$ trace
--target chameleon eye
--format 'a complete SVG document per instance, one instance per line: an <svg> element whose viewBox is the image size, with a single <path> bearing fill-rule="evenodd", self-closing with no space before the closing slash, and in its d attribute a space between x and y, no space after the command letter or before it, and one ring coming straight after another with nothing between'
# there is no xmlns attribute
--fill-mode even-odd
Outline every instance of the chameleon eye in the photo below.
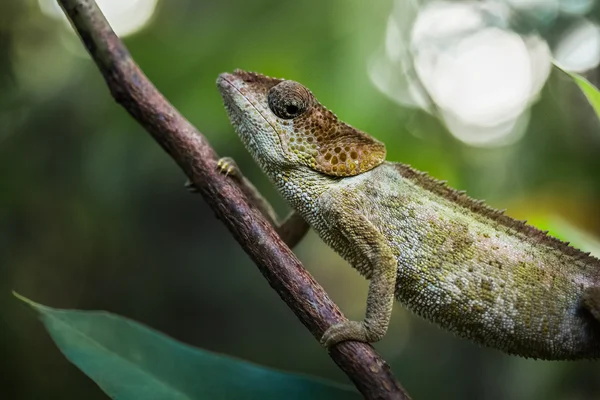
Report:
<svg viewBox="0 0 600 400"><path fill-rule="evenodd" d="M283 81L270 89L267 95L269 108L277 116L284 119L293 119L305 113L312 106L312 94L302 85L293 81Z"/></svg>

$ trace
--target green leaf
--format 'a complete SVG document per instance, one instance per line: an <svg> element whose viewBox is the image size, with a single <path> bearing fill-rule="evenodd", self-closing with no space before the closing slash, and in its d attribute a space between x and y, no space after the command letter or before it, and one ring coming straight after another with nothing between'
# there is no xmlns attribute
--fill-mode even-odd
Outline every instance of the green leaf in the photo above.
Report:
<svg viewBox="0 0 600 400"><path fill-rule="evenodd" d="M135 399L174 399L178 400L204 399L360 399L359 394L353 388L318 379L276 371L229 357L190 347L131 320L105 312L55 309L41 305L14 293L20 299L32 307L37 313L56 344L66 357L100 386L111 398L124 400Z"/></svg>
<svg viewBox="0 0 600 400"><path fill-rule="evenodd" d="M571 77L585 95L595 111L598 118L600 119L600 91L591 83L586 79L580 75L576 73L567 71L561 68L555 64L560 70L564 72Z"/></svg>

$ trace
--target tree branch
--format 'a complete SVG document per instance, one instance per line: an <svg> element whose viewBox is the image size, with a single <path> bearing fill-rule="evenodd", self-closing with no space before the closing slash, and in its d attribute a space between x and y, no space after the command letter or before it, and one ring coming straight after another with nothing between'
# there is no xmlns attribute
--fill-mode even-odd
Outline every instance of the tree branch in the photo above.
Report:
<svg viewBox="0 0 600 400"><path fill-rule="evenodd" d="M249 203L243 192L234 182L218 172L216 168L217 155L206 140L159 92L135 64L126 48L116 35L93 0L58 0L94 61L103 75L114 99L124 107L153 137L176 162L243 248L256 264L269 283L315 337L319 339L328 326L346 320L337 306L332 302L319 284L314 280L257 209ZM394 377L389 367L370 345L356 342L345 342L334 347L329 355L354 383L360 392L368 399L409 399L408 395Z"/></svg>

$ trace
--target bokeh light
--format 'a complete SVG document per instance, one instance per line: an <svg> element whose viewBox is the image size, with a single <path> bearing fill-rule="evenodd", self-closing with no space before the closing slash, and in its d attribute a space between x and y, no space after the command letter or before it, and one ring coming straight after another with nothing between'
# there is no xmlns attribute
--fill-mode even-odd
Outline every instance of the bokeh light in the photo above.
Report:
<svg viewBox="0 0 600 400"><path fill-rule="evenodd" d="M583 15L591 11L594 5L594 0L558 0L560 11L565 14L579 15Z"/></svg>
<svg viewBox="0 0 600 400"><path fill-rule="evenodd" d="M158 0L97 0L98 5L117 34L122 37L130 35L142 29L150 20L155 11ZM58 5L57 0L39 0L40 7L44 13L55 18L68 22L64 14Z"/></svg>
<svg viewBox="0 0 600 400"><path fill-rule="evenodd" d="M481 2L461 1L406 2L398 0L388 21L384 52L375 56L369 68L371 79L378 89L403 106L418 107L436 115L455 137L468 145L488 147L501 146L515 143L526 130L529 118L528 109L537 99L550 73L553 60L566 70L580 72L596 67L600 62L600 30L598 25L581 16L591 9L592 1L540 0L512 1L489 0ZM541 32L550 29L562 13L577 20L569 30L561 33L553 51Z"/></svg>
<svg viewBox="0 0 600 400"><path fill-rule="evenodd" d="M554 56L556 63L560 65L563 69L576 72L584 72L596 67L600 62L600 28L597 24L585 19L581 19L571 27L561 39L554 51Z"/></svg>

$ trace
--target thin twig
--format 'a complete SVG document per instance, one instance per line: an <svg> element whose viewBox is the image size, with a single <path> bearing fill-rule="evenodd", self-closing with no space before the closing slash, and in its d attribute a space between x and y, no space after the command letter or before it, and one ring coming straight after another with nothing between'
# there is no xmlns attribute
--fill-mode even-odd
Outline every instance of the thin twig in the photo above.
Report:
<svg viewBox="0 0 600 400"><path fill-rule="evenodd" d="M94 61L103 75L114 99L124 107L153 137L176 162L245 251L252 259L273 288L318 340L328 327L345 319L337 306L332 302L319 284L314 280L257 209L250 204L240 188L230 179L219 173L216 168L217 155L206 140L159 92L135 64L126 48L116 35L93 0L58 0ZM332 358L354 383L360 392L368 399L405 399L409 398L386 364L370 345L356 342L345 342L335 347L330 353Z"/></svg>

